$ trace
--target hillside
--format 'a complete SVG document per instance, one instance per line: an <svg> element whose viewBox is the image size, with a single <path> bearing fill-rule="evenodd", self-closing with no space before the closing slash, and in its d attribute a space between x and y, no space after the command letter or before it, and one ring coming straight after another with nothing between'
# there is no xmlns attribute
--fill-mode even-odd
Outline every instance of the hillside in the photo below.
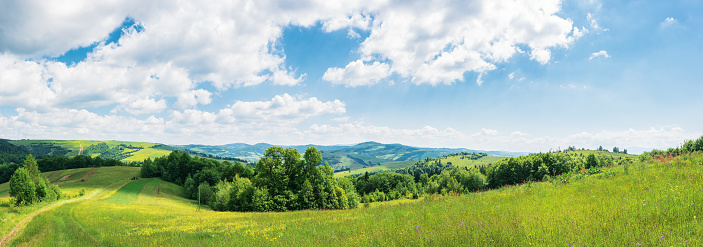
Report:
<svg viewBox="0 0 703 247"><path fill-rule="evenodd" d="M369 166L356 169L351 169L347 171L339 171L335 173L335 177L354 176L367 173L372 174L385 171L390 171L404 168L419 164L419 165L426 164L441 164L450 165L458 167L475 167L486 166L505 157L501 156L489 156L484 153L480 153L481 154L485 154L478 157L470 157L473 155L479 154L479 153L472 153L463 152L457 153L447 154L436 158L419 161L398 161L385 163L374 166Z"/></svg>
<svg viewBox="0 0 703 247"><path fill-rule="evenodd" d="M173 149L173 148L160 144L144 142L114 141L97 141L75 140L17 140L9 142L27 150L35 155L58 155L75 156L80 153L84 155L89 155L93 157L99 157L107 159L116 159L125 162L141 162L148 158L154 158L168 155Z"/></svg>
<svg viewBox="0 0 703 247"><path fill-rule="evenodd" d="M527 153L496 151L482 151L459 148L424 148L408 146L400 144L384 144L376 142L366 142L348 146L341 145L329 146L321 146L315 145L318 150L322 151L323 161L327 162L332 166L334 170L353 170L371 166L377 166L385 163L399 161L415 161L422 160L426 158L434 158L453 153L466 152L483 152L493 156L514 156L526 154ZM215 146L201 145L179 145L173 146L184 150L188 150L225 157L231 157L244 159L252 162L256 162L272 144L262 143L252 145L240 143ZM289 147L297 149L300 153L304 152L306 148L313 145L300 145L298 146L283 146L284 148Z"/></svg>
<svg viewBox="0 0 703 247"><path fill-rule="evenodd" d="M20 146L15 145L11 143L7 140L0 139L0 154L7 155L25 155L30 154L28 150Z"/></svg>
<svg viewBox="0 0 703 247"><path fill-rule="evenodd" d="M604 157L608 157L614 159L622 159L626 158L631 159L635 159L639 156L638 155L619 153L615 153L606 151L588 150L577 150L573 151L563 151L563 152L575 157L585 157L590 154L593 154L597 156Z"/></svg>
<svg viewBox="0 0 703 247"><path fill-rule="evenodd" d="M183 187L157 179L130 181L130 177L138 172L138 168L122 167L102 167L86 183L75 180L87 173L86 168L42 174L46 177L70 176L65 182L57 182L71 196L83 188L87 195L77 202L63 205L38 215L8 245L56 246L109 246L125 244L143 246L318 246L323 245L346 246L436 246L441 245L484 246L640 246L703 246L703 225L699 221L703 214L703 192L699 189L703 184L700 172L703 154L699 153L665 160L653 160L643 163L607 168L600 174L564 177L550 182L531 183L478 193L454 196L432 195L419 200L406 200L378 203L352 210L310 210L280 213L257 213L215 212L205 208L199 211L197 201L183 199ZM36 205L10 214L5 206L0 209L0 214L8 223L0 227L4 236L21 218L46 205Z"/></svg>

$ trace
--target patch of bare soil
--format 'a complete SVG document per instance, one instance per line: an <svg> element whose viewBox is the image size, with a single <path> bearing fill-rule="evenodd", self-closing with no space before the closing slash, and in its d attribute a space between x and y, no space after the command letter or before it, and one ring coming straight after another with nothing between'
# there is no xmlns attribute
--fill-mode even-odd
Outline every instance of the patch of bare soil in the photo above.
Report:
<svg viewBox="0 0 703 247"><path fill-rule="evenodd" d="M82 180L86 180L91 177L97 172L98 168L94 168L92 169L86 174L80 179Z"/></svg>

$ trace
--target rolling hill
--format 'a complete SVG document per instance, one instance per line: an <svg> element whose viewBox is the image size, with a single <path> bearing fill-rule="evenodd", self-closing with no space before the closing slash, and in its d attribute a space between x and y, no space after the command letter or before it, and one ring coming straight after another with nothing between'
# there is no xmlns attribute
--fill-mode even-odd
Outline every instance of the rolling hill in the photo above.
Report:
<svg viewBox="0 0 703 247"><path fill-rule="evenodd" d="M399 144L384 144L376 142L366 142L353 145L335 145L331 146L319 145L309 145L283 146L297 149L300 153L304 153L305 149L310 146L315 146L318 150L322 151L323 161L328 162L333 169L338 171L343 170L354 170L366 167L377 166L391 162L401 162L396 164L411 164L415 161L422 160L426 158L434 158L453 153L468 152L484 152L491 156L516 156L526 154L519 152L493 151L487 151L473 150L461 148L427 148L415 147ZM240 143L213 146L205 145L173 145L177 148L225 157L231 157L244 159L251 162L256 162L264 153L268 148L275 145L264 143L260 143L252 145Z"/></svg>
<svg viewBox="0 0 703 247"><path fill-rule="evenodd" d="M703 228L699 221L703 214L700 169L703 156L697 153L663 161L638 162L632 165L606 168L601 174L568 176L553 181L529 183L476 193L427 196L421 199L371 203L368 207L346 210L312 210L258 213L240 212L216 212L204 207L199 210L197 201L185 199L183 187L158 179L129 180L140 171L133 167L101 167L85 182L79 182L92 168L57 171L41 174L53 180L67 178L56 182L70 198L85 190L85 195L46 211L40 211L63 202L38 204L11 209L7 206L8 194L0 194L0 215L5 223L0 226L0 232L6 236L16 225L26 225L7 242L8 246L289 246L444 246L449 245L482 246L640 246L700 246L703 242ZM9 185L0 183L0 190L7 190ZM34 214L34 218L22 224L22 220Z"/></svg>
<svg viewBox="0 0 703 247"><path fill-rule="evenodd" d="M79 154L88 155L95 157L107 158L120 160L124 162L141 162L148 158L155 158L170 154L173 148L162 144L143 142L115 141L61 140L14 140L9 142L23 148L35 155L58 155L75 156Z"/></svg>

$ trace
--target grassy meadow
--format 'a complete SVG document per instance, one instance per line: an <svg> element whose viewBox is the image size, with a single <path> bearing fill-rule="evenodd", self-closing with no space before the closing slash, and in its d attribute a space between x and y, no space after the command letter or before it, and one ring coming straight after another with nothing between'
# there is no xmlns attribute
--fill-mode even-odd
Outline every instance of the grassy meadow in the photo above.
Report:
<svg viewBox="0 0 703 247"><path fill-rule="evenodd" d="M703 206L703 153L670 159L604 169L604 173L588 176L579 175L558 178L548 182L526 184L466 195L430 196L416 200L403 200L363 205L354 210L306 211L271 213L216 212L204 208L198 212L197 202L182 198L183 188L174 184L154 179L135 182L129 180L139 169L127 167L101 167L86 183L64 181L60 186L70 193L82 187L98 194L90 199L64 205L37 215L9 245L14 246L34 245L41 246L240 246L245 245L304 246L337 245L412 246L457 245L462 246L639 246L703 246ZM20 209L19 213L1 212L4 220L1 230L6 233L13 225L13 220L41 205ZM67 173L81 174L80 168Z"/></svg>
<svg viewBox="0 0 703 247"><path fill-rule="evenodd" d="M406 167L412 165L418 161L396 161L392 162L383 163L379 165L375 166L370 166L365 168L361 168L353 170L347 171L338 172L333 175L336 177L341 177L353 175L362 175L366 172L372 173L386 171L392 171L390 170Z"/></svg>
<svg viewBox="0 0 703 247"><path fill-rule="evenodd" d="M485 166L491 163L505 158L501 156L486 156L476 160L466 159L461 159L461 156L451 156L447 157L440 157L439 159L443 164L447 164L451 162L452 165L458 167L470 167Z"/></svg>

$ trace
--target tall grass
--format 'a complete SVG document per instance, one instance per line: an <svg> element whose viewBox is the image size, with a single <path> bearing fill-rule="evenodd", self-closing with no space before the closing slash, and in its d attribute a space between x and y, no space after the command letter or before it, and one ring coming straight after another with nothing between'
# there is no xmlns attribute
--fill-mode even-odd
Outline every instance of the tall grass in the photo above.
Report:
<svg viewBox="0 0 703 247"><path fill-rule="evenodd" d="M505 187L495 190L456 196L432 196L400 204L377 204L372 207L337 211L305 211L278 213L246 213L216 212L205 209L197 212L197 203L182 198L182 188L169 182L145 183L136 200L126 203L110 202L109 197L119 186L92 200L63 206L45 213L30 223L24 233L11 245L150 246L318 246L322 245L341 246L434 246L438 245L479 246L703 246L703 206L703 155L699 153L674 158L665 162L655 161L631 165L626 175L623 167L606 168L604 173L589 176L579 175L570 179Z"/></svg>

